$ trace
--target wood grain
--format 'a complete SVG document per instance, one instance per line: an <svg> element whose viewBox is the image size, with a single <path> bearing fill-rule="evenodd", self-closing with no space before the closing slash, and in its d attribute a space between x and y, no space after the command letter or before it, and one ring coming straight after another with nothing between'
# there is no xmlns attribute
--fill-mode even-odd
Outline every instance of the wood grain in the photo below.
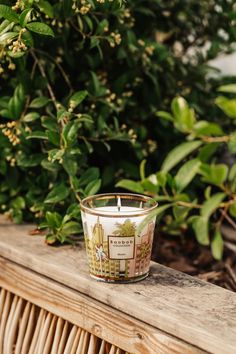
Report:
<svg viewBox="0 0 236 354"><path fill-rule="evenodd" d="M96 282L89 277L85 252L82 244L78 247L67 246L57 248L44 245L44 237L34 236L29 236L28 232L34 227L29 225L17 226L2 223L0 227L0 255L58 282L107 305L112 308L129 315L153 327L209 352L224 354L236 353L236 294L160 265L156 263L152 263L150 276L142 282L134 284L107 284ZM2 276L1 272L0 281Z"/></svg>
<svg viewBox="0 0 236 354"><path fill-rule="evenodd" d="M53 331L57 332L55 328L56 324L52 314L66 320L74 325L67 342L66 353L71 353L74 341L76 340L77 330L77 326L91 333L95 336L101 338L126 351L134 353L151 353L156 354L179 353L183 354L202 353L199 349L166 334L146 324L105 305L78 292L54 281L29 270L17 264L0 257L0 267L1 271L0 284L3 288L11 292L38 306L42 309L38 321L38 325L42 330L40 335L36 325L35 333L35 337L38 341L37 352L43 352L41 349L47 347L46 342L47 334L50 330L50 326L53 327ZM43 316L46 316L44 310L49 312L42 327ZM34 348L35 344L33 339L31 347Z"/></svg>

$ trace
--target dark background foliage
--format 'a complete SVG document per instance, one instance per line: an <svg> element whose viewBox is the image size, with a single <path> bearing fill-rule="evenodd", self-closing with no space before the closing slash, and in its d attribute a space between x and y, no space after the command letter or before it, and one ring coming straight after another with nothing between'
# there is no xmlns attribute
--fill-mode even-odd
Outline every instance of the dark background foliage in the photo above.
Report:
<svg viewBox="0 0 236 354"><path fill-rule="evenodd" d="M58 238L62 242L69 239L69 235L80 230L76 221L80 221L78 202L82 197L95 193L101 188L105 191L111 190L120 177L138 179L140 163L145 157L148 161L146 169L150 172L158 170L166 154L183 139L181 132L165 120L158 119L155 112L169 109L173 97L179 95L186 98L198 115L209 121L222 122L226 131L230 131L232 123L214 104L217 89L220 83L233 82L232 78L219 79L217 74L207 62L222 53L232 52L236 37L235 21L236 13L233 1L160 0L100 1L85 0L70 1L19 0L15 1L0 1L0 46L1 66L0 87L1 91L0 106L1 133L0 138L0 171L1 175L0 194L1 212L8 212L15 222L25 220L43 220L47 211L47 225L53 229L50 241L54 242Z"/></svg>

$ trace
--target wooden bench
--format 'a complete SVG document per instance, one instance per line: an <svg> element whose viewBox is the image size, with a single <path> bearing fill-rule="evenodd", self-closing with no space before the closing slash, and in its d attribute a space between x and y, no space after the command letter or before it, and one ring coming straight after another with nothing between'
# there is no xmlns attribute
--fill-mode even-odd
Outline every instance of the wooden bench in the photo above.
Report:
<svg viewBox="0 0 236 354"><path fill-rule="evenodd" d="M150 276L140 283L128 284L106 284L90 279L83 242L78 246L49 247L44 242L44 236L29 236L29 231L33 229L32 225L15 226L1 221L0 234L0 354L17 354L75 353L80 354L157 353L203 353L207 352L223 354L236 353L236 297L234 293L165 267L156 263L152 263Z"/></svg>

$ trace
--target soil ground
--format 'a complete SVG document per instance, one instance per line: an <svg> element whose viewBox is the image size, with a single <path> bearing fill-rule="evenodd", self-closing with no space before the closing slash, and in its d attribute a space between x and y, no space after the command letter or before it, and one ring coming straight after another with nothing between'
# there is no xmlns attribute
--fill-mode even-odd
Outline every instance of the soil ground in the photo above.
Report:
<svg viewBox="0 0 236 354"><path fill-rule="evenodd" d="M212 283L220 286L232 291L236 292L236 231L228 229L229 230L224 231L224 253L222 261L217 261L213 258L209 247L200 246L194 238L194 237L185 238L176 237L160 234L156 234L155 236L152 255L152 260L167 266Z"/></svg>

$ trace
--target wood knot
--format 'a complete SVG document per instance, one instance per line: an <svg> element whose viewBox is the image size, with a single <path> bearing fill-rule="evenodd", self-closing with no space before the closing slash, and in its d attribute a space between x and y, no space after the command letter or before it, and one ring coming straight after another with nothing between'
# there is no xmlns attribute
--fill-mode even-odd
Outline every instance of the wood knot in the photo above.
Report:
<svg viewBox="0 0 236 354"><path fill-rule="evenodd" d="M141 340L145 339L144 338L144 336L140 333L136 333L137 337Z"/></svg>
<svg viewBox="0 0 236 354"><path fill-rule="evenodd" d="M98 336L101 335L102 331L102 330L101 326L100 326L96 324L96 326L95 324L92 328L93 333Z"/></svg>

